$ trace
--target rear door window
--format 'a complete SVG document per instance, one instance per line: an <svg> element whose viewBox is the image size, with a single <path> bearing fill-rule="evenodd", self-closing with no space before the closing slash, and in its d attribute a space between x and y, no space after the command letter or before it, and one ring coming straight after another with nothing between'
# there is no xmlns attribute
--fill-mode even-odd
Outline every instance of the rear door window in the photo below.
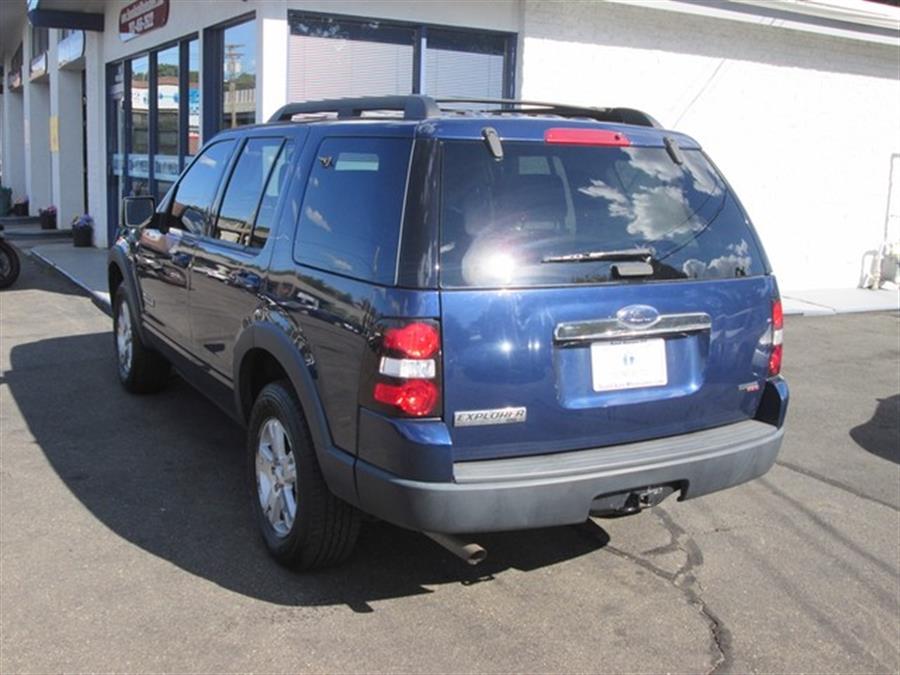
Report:
<svg viewBox="0 0 900 675"><path fill-rule="evenodd" d="M212 234L215 238L245 246L253 245L252 234L263 191L282 149L283 138L250 138L244 145L228 183L219 212L217 223Z"/></svg>
<svg viewBox="0 0 900 675"><path fill-rule="evenodd" d="M397 250L411 148L410 139L388 138L332 138L322 141L313 163L302 205L294 252L297 262L324 270L375 283L390 285L395 280Z"/></svg>
<svg viewBox="0 0 900 675"><path fill-rule="evenodd" d="M665 148L568 146L531 142L504 142L504 160L496 162L481 142L447 141L443 149L440 261L442 287L492 287L558 285L617 281L617 261L592 259L594 254L572 260L573 255L620 251L647 251L653 273L641 275L637 280L730 278L766 274L766 264L747 220L722 179L700 150L681 150L682 164L675 163Z"/></svg>
<svg viewBox="0 0 900 675"><path fill-rule="evenodd" d="M283 146L271 171L258 210L251 237L251 247L261 248L268 238L272 225L277 205L286 185L294 152L295 144L293 140L288 140Z"/></svg>

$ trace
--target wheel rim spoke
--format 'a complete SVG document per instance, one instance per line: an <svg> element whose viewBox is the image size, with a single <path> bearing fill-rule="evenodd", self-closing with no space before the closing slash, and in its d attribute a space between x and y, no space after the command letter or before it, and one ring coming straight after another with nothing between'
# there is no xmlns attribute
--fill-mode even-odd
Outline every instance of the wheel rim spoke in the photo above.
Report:
<svg viewBox="0 0 900 675"><path fill-rule="evenodd" d="M270 468L274 460L274 454L272 449L271 428L270 423L267 423L264 427L261 436L260 443L258 449L258 455L265 459Z"/></svg>
<svg viewBox="0 0 900 675"><path fill-rule="evenodd" d="M272 450L279 462L283 461L286 453L285 447L286 445L285 433L280 424L273 420L272 441Z"/></svg>
<svg viewBox="0 0 900 675"><path fill-rule="evenodd" d="M283 513L284 525L289 531L292 526L296 513L296 503L292 488L286 485L281 491L281 499L283 507Z"/></svg>
<svg viewBox="0 0 900 675"><path fill-rule="evenodd" d="M280 523L282 515L283 505L279 490L275 489L271 489L268 495L266 507L267 512L270 523L277 528Z"/></svg>
<svg viewBox="0 0 900 675"><path fill-rule="evenodd" d="M258 473L258 494L261 506L265 510L270 494L273 490L273 485L271 480L267 475Z"/></svg>

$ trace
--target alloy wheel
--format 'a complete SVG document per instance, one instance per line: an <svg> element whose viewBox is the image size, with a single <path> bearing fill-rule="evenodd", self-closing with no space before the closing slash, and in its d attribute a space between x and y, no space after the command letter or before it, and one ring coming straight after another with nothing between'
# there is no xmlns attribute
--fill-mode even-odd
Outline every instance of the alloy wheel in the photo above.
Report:
<svg viewBox="0 0 900 675"><path fill-rule="evenodd" d="M295 460L286 431L280 421L275 418L268 418L261 427L256 455L256 470L258 497L263 513L277 536L284 537L290 533L297 513L297 477Z"/></svg>
<svg viewBox="0 0 900 675"><path fill-rule="evenodd" d="M122 302L119 309L116 326L116 341L119 370L123 378L127 378L131 370L133 353L133 333L129 310L126 303Z"/></svg>

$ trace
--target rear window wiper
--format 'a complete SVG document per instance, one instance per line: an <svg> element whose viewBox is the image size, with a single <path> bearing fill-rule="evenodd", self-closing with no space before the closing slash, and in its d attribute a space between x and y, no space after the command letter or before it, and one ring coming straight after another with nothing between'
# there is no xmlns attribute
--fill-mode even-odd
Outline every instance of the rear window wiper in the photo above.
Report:
<svg viewBox="0 0 900 675"><path fill-rule="evenodd" d="M602 251L589 251L558 255L553 255L544 257L541 262L546 263L589 262L598 261L632 261L649 262L653 256L653 251L646 248L633 248L629 249Z"/></svg>

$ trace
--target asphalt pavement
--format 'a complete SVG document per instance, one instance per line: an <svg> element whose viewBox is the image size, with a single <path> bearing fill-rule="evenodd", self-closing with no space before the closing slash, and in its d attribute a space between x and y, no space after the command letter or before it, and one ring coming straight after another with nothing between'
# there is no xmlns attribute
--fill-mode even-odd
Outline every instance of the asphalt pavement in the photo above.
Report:
<svg viewBox="0 0 900 675"><path fill-rule="evenodd" d="M897 312L787 318L784 369L793 389L787 436L778 464L760 481L683 504L671 501L631 518L592 521L592 525L490 535L477 539L490 553L486 563L471 569L425 537L381 523L366 524L355 556L341 568L309 574L287 572L269 559L254 528L243 473L243 431L176 376L159 396L127 396L116 381L109 317L58 273L27 258L18 284L0 295L0 672L654 672L900 672L900 319Z"/></svg>

